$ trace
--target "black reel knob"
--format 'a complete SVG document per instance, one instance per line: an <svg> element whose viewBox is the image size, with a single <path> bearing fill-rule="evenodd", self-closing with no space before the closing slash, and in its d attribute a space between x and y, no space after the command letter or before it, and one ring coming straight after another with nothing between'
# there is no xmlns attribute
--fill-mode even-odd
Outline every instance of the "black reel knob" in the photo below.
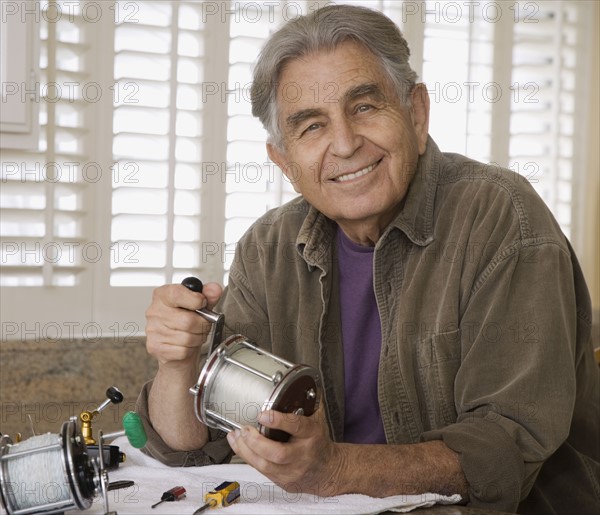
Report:
<svg viewBox="0 0 600 515"><path fill-rule="evenodd" d="M203 285L202 281L196 277L191 276L186 278L182 281L182 285L183 285L192 291L200 293L202 293Z"/></svg>
<svg viewBox="0 0 600 515"><path fill-rule="evenodd" d="M124 398L123 395L117 387L113 386L112 386L107 389L106 394L107 398L114 404L118 404L122 402Z"/></svg>

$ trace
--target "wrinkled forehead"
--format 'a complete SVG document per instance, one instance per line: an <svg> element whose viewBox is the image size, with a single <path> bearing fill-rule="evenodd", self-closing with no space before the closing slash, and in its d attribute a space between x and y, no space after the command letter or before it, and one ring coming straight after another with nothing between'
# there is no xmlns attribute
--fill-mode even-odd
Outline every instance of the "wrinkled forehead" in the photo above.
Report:
<svg viewBox="0 0 600 515"><path fill-rule="evenodd" d="M362 45L353 41L346 41L331 49L316 50L304 55L290 59L281 67L277 84L277 102L280 109L285 109L285 105L292 109L311 104L318 104L337 103L347 96L348 90L355 90L363 85L370 85L377 84L380 90L389 96L394 94L393 85L383 65L377 57Z"/></svg>

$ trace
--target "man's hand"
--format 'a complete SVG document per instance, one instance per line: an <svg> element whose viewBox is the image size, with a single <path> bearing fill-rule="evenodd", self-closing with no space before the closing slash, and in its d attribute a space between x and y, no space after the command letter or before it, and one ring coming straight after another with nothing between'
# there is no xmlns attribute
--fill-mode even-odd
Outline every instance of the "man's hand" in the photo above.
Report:
<svg viewBox="0 0 600 515"><path fill-rule="evenodd" d="M146 328L147 341L146 345L148 352L158 360L160 365L177 368L197 365L201 345L204 343L212 325L194 311L206 307L212 307L218 300L222 293L222 288L217 283L209 283L204 286L202 293L194 292L182 285L173 284L160 287L154 290L152 302L146 312L147 323Z"/></svg>
<svg viewBox="0 0 600 515"><path fill-rule="evenodd" d="M345 465L345 457L341 447L330 439L324 410L321 406L313 415L309 417L272 411L264 411L258 419L259 423L270 428L283 430L291 435L289 442L279 442L271 440L262 435L253 427L245 426L241 429L230 432L227 437L230 444L235 453L282 488L290 491L311 493L321 496L328 496L340 493L338 478Z"/></svg>
<svg viewBox="0 0 600 515"><path fill-rule="evenodd" d="M435 441L404 445L335 443L330 439L324 411L322 407L311 417L298 416L272 411L264 411L259 418L260 424L287 432L292 436L288 442L276 442L264 437L253 427L246 426L227 435L230 445L236 454L283 489L323 496L330 496L351 493L365 494L374 497L383 497L402 494L415 495L431 492L449 495L457 493L466 498L468 485L456 454L441 441Z"/></svg>
<svg viewBox="0 0 600 515"><path fill-rule="evenodd" d="M211 328L211 324L194 310L206 307L212 307L222 294L222 289L218 284L210 283L204 286L203 293L194 292L182 285L165 285L154 290L152 302L147 311L146 342L147 351L159 361L159 368L149 392L148 409L152 425L168 446L175 450L191 450L201 448L208 440L208 429L198 421L194 413L193 398L188 389L196 382L199 372L200 350Z"/></svg>

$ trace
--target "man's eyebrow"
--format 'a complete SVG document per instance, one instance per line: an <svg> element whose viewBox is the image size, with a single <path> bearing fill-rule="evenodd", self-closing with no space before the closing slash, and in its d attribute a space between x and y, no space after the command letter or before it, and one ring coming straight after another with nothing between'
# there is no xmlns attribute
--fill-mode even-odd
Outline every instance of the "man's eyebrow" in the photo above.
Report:
<svg viewBox="0 0 600 515"><path fill-rule="evenodd" d="M355 87L350 89L344 93L342 101L346 103L356 99L364 96L368 96L373 98L378 101L385 101L385 95L381 88L379 84L375 83L367 83L365 84L360 84Z"/></svg>
<svg viewBox="0 0 600 515"><path fill-rule="evenodd" d="M292 130L294 130L306 120L310 118L317 117L323 114L323 110L312 108L304 109L293 113L287 117L286 121L286 125Z"/></svg>

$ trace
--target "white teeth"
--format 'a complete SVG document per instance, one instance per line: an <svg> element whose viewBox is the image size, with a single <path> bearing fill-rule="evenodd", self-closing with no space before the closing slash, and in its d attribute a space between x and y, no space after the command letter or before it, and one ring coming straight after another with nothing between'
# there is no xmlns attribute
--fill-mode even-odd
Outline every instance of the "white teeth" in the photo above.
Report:
<svg viewBox="0 0 600 515"><path fill-rule="evenodd" d="M338 182L343 182L347 181L363 176L367 174L373 170L375 166L375 164L373 164L363 169L356 172L340 176L335 179Z"/></svg>

